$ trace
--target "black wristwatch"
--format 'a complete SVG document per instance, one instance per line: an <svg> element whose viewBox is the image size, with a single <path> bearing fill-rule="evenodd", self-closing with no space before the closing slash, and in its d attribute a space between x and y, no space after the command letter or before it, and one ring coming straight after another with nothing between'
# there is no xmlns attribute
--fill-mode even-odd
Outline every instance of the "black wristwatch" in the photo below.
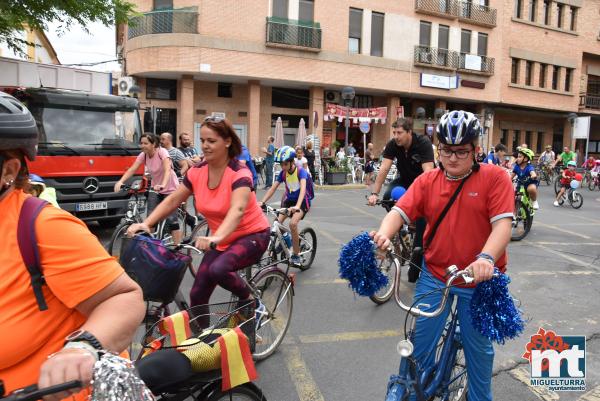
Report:
<svg viewBox="0 0 600 401"><path fill-rule="evenodd" d="M91 333L81 329L75 331L68 335L65 339L65 344L69 342L85 342L92 346L95 349L100 351L104 350L103 346L97 338Z"/></svg>

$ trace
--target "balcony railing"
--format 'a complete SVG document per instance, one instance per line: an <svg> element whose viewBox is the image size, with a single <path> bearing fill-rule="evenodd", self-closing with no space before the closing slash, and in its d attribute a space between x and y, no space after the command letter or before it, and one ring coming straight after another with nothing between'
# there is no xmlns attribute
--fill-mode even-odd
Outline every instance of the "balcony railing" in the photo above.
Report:
<svg viewBox="0 0 600 401"><path fill-rule="evenodd" d="M600 95L595 95L581 94L580 97L580 105L579 103L580 108L591 109L600 110Z"/></svg>
<svg viewBox="0 0 600 401"><path fill-rule="evenodd" d="M414 52L414 63L417 65L427 65L433 67L437 67L445 69L458 69L459 52L444 49L434 48L433 47L417 45Z"/></svg>
<svg viewBox="0 0 600 401"><path fill-rule="evenodd" d="M462 70L469 71L476 71L486 75L494 75L495 60L494 58L485 56L470 55L465 53L460 53L460 60L458 68Z"/></svg>
<svg viewBox="0 0 600 401"><path fill-rule="evenodd" d="M435 15L453 19L457 18L474 24L492 27L496 27L497 10L483 5L476 4L472 1L462 0L415 0L415 10L421 13Z"/></svg>
<svg viewBox="0 0 600 401"><path fill-rule="evenodd" d="M168 10L161 10L144 13L143 15L130 18L128 24L128 38L131 39L136 37L150 34L173 33L198 33L197 29L198 13L192 9L178 9L176 10L170 9Z"/></svg>
<svg viewBox="0 0 600 401"><path fill-rule="evenodd" d="M320 51L321 47L321 30L319 22L293 20L275 17L267 17L266 43L277 46L288 46L299 47L307 49Z"/></svg>
<svg viewBox="0 0 600 401"><path fill-rule="evenodd" d="M460 1L458 7L459 12L458 17L463 20L469 21L469 22L486 26L494 27L496 26L497 10L483 5L475 4L471 2L467 1Z"/></svg>

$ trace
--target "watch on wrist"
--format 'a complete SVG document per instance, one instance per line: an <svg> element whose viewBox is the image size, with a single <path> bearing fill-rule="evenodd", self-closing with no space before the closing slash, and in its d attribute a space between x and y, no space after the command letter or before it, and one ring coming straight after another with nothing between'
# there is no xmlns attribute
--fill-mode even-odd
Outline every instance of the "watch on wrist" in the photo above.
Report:
<svg viewBox="0 0 600 401"><path fill-rule="evenodd" d="M373 192L372 191L371 195L379 196L379 193Z"/></svg>
<svg viewBox="0 0 600 401"><path fill-rule="evenodd" d="M68 335L65 339L65 344L71 342L85 342L92 346L95 349L100 351L104 349L102 345L98 339L94 335L89 332L81 329L75 331Z"/></svg>

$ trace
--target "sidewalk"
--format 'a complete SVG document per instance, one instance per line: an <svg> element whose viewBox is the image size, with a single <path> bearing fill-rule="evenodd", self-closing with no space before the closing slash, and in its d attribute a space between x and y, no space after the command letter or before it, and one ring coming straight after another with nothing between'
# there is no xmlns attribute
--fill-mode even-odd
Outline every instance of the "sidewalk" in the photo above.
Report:
<svg viewBox="0 0 600 401"><path fill-rule="evenodd" d="M317 185L315 182L314 187L317 190L344 190L363 189L367 189L367 186L363 184L354 184L332 185Z"/></svg>

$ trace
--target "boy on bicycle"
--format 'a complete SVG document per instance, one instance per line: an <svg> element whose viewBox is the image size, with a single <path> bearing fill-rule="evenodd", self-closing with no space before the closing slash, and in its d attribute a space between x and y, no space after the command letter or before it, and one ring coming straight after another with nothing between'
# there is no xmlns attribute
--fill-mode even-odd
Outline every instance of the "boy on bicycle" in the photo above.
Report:
<svg viewBox="0 0 600 401"><path fill-rule="evenodd" d="M571 160L567 164L567 169L563 170L562 175L560 179L561 187L553 204L557 208L559 205L559 200L561 199L565 192L570 186L571 180L575 178L576 174L576 162Z"/></svg>
<svg viewBox="0 0 600 401"><path fill-rule="evenodd" d="M476 163L474 149L481 130L479 120L472 113L461 111L452 111L442 116L437 128L437 135L439 140L440 164L439 168L420 175L384 219L378 231L370 233L379 249L385 250L389 247L391 238L403 225L423 216L427 221L427 229L424 236L425 250L422 272L416 284L415 299L425 310L432 311L440 305L442 295L438 290L444 287L446 266L455 265L460 269L469 269L477 283L491 279L495 266L504 271L506 267L506 249L510 240L514 203L512 184L504 170L493 165ZM468 377L468 399L483 401L492 400L491 383L494 353L491 341L482 335L471 325L470 303L474 290L473 285L463 285L450 288L451 297L457 297L457 308ZM435 349L445 325L452 304L449 300L443 312L435 318L418 318L414 335L414 355L424 368L431 366L436 354ZM438 217L448 205L448 211L441 221ZM455 202L449 202L456 192Z"/></svg>
<svg viewBox="0 0 600 401"><path fill-rule="evenodd" d="M540 184L534 167L531 163L535 155L533 151L527 148L519 148L517 158L512 171L511 178L512 180L516 176L520 185L524 185L530 198L532 201L532 205L535 210L539 209L539 205L537 199L537 186Z"/></svg>
<svg viewBox="0 0 600 401"><path fill-rule="evenodd" d="M282 170L276 178L274 185L272 185L259 203L261 206L269 200L277 189L279 185L283 182L286 188L286 192L282 206L288 209L291 219L289 225L292 236L293 252L290 258L290 262L292 266L297 267L301 266L302 261L299 255L300 250L298 228L299 221L302 220L310 208L310 201L307 191L307 184L309 177L308 172L303 168L297 167L295 162L296 152L292 147L284 146L275 151L275 162L281 164ZM280 223L283 223L287 217L281 214L278 218Z"/></svg>

